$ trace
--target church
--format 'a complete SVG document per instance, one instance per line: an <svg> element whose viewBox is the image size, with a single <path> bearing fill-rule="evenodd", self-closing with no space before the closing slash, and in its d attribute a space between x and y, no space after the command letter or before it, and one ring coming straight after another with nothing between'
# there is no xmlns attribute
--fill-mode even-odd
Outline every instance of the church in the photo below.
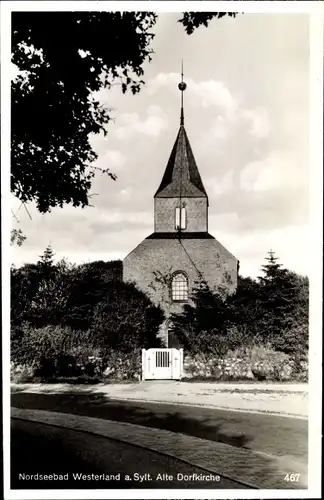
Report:
<svg viewBox="0 0 324 500"><path fill-rule="evenodd" d="M184 304L189 301L193 289L200 281L205 281L211 290L216 291L220 286L230 293L235 291L237 285L238 261L217 239L208 232L209 202L184 125L183 92L187 88L183 78L179 85L181 97L180 127L161 182L154 196L154 232L148 236L132 251L123 260L123 281L134 282L138 288L148 295L155 304L159 304L165 312L166 320L162 326L160 334L165 347L178 347L178 340L171 334L169 318L171 314L180 312Z"/></svg>

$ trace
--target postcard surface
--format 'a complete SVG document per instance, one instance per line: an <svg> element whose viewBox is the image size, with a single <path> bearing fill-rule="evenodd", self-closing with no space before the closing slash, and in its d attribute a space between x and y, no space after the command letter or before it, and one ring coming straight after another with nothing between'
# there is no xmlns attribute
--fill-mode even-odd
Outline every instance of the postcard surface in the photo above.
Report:
<svg viewBox="0 0 324 500"><path fill-rule="evenodd" d="M320 498L322 245L323 7L322 2L7 2L1 4L1 56L3 260L3 346L4 486L6 499L70 498Z"/></svg>

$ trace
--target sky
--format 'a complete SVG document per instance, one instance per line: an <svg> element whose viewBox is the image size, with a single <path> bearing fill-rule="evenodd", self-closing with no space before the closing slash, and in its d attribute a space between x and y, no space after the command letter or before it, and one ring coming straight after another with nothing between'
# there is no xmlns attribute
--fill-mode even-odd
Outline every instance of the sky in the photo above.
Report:
<svg viewBox="0 0 324 500"><path fill-rule="evenodd" d="M11 261L19 266L25 263L35 262L50 243L57 259L65 258L74 263L104 260L122 259L153 231L153 196L161 180L179 128L180 110L180 93L178 89L182 58L184 62L184 79L188 86L184 94L185 126L202 179L209 198L209 232L239 259L241 275L254 277L260 275L260 270L268 251L273 249L284 267L308 275L309 203L309 19L307 14L290 13L242 14L233 19L226 17L211 22L208 28L201 27L189 36L177 21L182 15L177 13L161 13L154 29L153 62L145 64L145 85L138 95L122 94L118 86L99 92L100 101L112 110L113 120L107 126L108 136L94 136L90 141L99 157L95 165L109 169L117 175L116 181L99 174L92 183L92 206L83 209L70 206L53 209L50 214L40 215L32 203L27 205L28 211L16 199L12 198L12 209L19 221L19 226L13 219L13 226L21 228L27 238L22 247L12 246Z"/></svg>

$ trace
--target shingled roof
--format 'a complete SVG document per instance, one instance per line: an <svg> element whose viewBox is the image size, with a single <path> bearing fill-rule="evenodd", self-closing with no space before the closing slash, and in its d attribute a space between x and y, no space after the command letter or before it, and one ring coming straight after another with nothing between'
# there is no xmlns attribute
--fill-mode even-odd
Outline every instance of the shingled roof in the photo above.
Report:
<svg viewBox="0 0 324 500"><path fill-rule="evenodd" d="M196 163L187 135L184 126L181 125L174 145L164 174L160 185L154 197L164 198L173 197L208 197L203 185Z"/></svg>

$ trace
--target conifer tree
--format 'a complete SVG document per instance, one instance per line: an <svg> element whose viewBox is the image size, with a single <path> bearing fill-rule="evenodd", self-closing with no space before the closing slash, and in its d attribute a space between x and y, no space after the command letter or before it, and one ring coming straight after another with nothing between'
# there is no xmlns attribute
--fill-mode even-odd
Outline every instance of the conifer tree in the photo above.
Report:
<svg viewBox="0 0 324 500"><path fill-rule="evenodd" d="M32 323L36 326L41 326L49 324L54 325L60 324L64 315L69 292L69 284L71 276L71 272L72 266L64 259L56 263L54 260L55 255L51 245L48 245L44 252L40 257L37 263L38 285L37 291L33 298L31 305L32 311Z"/></svg>
<svg viewBox="0 0 324 500"><path fill-rule="evenodd" d="M182 313L171 315L172 332L178 339L181 345L188 351L192 353L197 353L218 352L222 351L226 343L226 335L228 324L228 320L229 310L224 291L220 289L218 292L213 292L206 283L202 281L193 289L190 302L184 305Z"/></svg>
<svg viewBox="0 0 324 500"><path fill-rule="evenodd" d="M306 333L299 332L296 338L296 328L300 326L297 319L302 313L301 309L305 310L308 306L307 302L302 303L298 298L300 293L300 283L295 274L290 272L281 265L278 260L273 251L269 251L266 262L262 267L264 275L258 278L261 285L261 299L264 315L260 323L261 336L265 342L269 342L277 349L286 352L292 352L297 350L306 349L308 340Z"/></svg>
<svg viewBox="0 0 324 500"><path fill-rule="evenodd" d="M287 280L287 275L288 271L282 267L282 264L278 263L278 259L272 250L270 250L266 259L266 264L263 264L262 269L264 276L259 277L259 281L261 285L261 290L264 310L272 323L272 326L279 324L282 319L284 314L289 310L291 296L289 292L291 291L289 280Z"/></svg>

